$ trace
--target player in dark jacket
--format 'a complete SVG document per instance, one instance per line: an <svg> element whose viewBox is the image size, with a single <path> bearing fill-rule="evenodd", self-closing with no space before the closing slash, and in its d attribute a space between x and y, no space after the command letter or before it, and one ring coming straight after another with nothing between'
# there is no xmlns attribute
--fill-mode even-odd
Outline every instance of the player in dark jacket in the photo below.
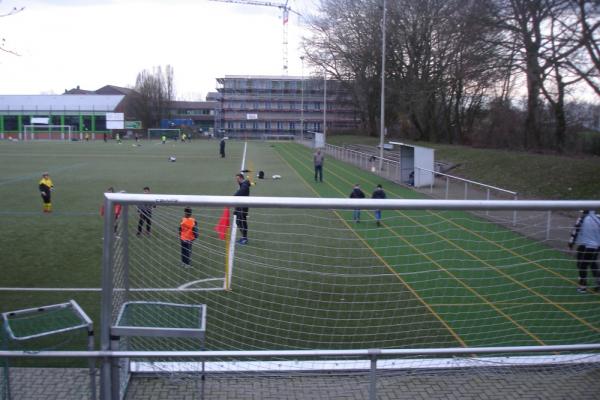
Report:
<svg viewBox="0 0 600 400"><path fill-rule="evenodd" d="M242 236L237 242L244 245L248 243L248 226L247 222L248 208L246 207L236 207L234 213L236 217L236 224L240 230ZM241 173L236 174L236 180L240 188L235 192L234 196L250 196L250 188L251 184L249 180L245 179L244 175Z"/></svg>
<svg viewBox="0 0 600 400"><path fill-rule="evenodd" d="M355 184L353 189L349 197L352 198L360 198L364 199L366 197L364 193L360 188L360 184ZM360 223L360 218L361 210L359 209L354 209L353 214L353 218L354 222L359 223Z"/></svg>
<svg viewBox="0 0 600 400"><path fill-rule="evenodd" d="M386 194L384 190L383 189L381 184L378 184L375 190L372 194L372 199L386 199ZM381 210L375 210L375 215L377 227L381 225Z"/></svg>
<svg viewBox="0 0 600 400"><path fill-rule="evenodd" d="M137 210L139 217L137 228L137 236L140 236L142 232L144 223L146 224L146 234L149 235L151 234L152 214L152 210L155 206L151 203L145 203L138 206ZM150 187L143 187L143 193L146 194L150 193Z"/></svg>

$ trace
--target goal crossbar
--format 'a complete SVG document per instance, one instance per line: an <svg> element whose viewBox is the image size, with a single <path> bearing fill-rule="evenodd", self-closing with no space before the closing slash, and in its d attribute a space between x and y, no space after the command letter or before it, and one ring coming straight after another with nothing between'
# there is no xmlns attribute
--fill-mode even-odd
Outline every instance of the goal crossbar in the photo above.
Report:
<svg viewBox="0 0 600 400"><path fill-rule="evenodd" d="M116 203L123 204L152 203L163 206L201 205L208 207L226 206L237 207L331 209L335 208L346 209L392 209L415 210L528 210L544 211L594 209L600 209L600 200L573 201L567 200L431 200L365 199L331 198L277 197L247 197L225 196L179 195L136 194L122 193L105 193L105 197L109 205Z"/></svg>

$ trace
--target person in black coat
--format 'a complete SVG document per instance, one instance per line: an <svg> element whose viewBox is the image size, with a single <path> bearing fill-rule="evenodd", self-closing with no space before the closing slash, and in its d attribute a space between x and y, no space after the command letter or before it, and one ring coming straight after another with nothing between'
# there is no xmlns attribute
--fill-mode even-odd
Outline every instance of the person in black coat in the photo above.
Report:
<svg viewBox="0 0 600 400"><path fill-rule="evenodd" d="M359 184L355 184L353 189L349 197L352 198L362 198L364 199L366 197L364 193L361 189ZM355 223L360 223L360 218L361 210L359 209L354 209L353 214L353 219Z"/></svg>
<svg viewBox="0 0 600 400"><path fill-rule="evenodd" d="M381 184L378 184L375 190L372 194L372 199L386 199L386 194L384 190L383 189ZM381 226L381 210L375 210L375 217L377 226Z"/></svg>
<svg viewBox="0 0 600 400"><path fill-rule="evenodd" d="M244 245L248 243L248 226L247 222L248 208L246 207L236 207L234 213L236 217L236 224L240 231L242 236L237 242ZM234 196L250 196L250 188L251 184L249 180L245 179L244 175L241 173L236 174L236 180L240 188L235 192Z"/></svg>
<svg viewBox="0 0 600 400"><path fill-rule="evenodd" d="M224 158L225 156L225 138L222 138L220 141L219 146L220 150L220 154L221 158Z"/></svg>

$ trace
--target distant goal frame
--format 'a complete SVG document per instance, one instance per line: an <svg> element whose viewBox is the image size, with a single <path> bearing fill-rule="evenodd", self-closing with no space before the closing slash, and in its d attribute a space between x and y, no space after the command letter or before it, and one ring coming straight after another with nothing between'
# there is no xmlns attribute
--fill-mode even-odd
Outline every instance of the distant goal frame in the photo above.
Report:
<svg viewBox="0 0 600 400"><path fill-rule="evenodd" d="M23 125L23 129L20 133L20 139L25 141L44 140L57 140L70 141L75 137L73 133L73 127L70 125L55 125L51 124L47 125L35 125L29 124L27 125ZM46 135L48 137L39 138L35 138L35 134ZM53 138L53 135L59 135L59 137Z"/></svg>

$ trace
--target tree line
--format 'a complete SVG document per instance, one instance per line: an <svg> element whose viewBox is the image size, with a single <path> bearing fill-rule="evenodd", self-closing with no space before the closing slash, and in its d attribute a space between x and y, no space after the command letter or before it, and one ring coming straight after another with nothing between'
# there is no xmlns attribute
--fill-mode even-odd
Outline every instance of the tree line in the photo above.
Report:
<svg viewBox="0 0 600 400"><path fill-rule="evenodd" d="M385 126L391 134L416 140L536 150L552 149L560 152L573 149L584 125L579 117L585 107L577 107L576 99L582 90L593 94L591 98L600 99L600 0L387 0L386 14L385 81ZM352 94L359 110L363 130L374 136L379 134L381 74L383 0L320 0L318 12L307 19L310 34L303 41L304 58L313 68L345 83Z"/></svg>

